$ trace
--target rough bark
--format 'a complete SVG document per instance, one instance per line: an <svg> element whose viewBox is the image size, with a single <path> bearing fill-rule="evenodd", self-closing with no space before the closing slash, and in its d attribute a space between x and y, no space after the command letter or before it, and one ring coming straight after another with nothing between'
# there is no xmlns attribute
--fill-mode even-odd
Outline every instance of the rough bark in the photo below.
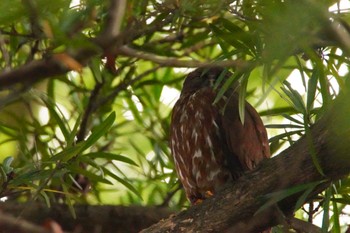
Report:
<svg viewBox="0 0 350 233"><path fill-rule="evenodd" d="M311 198L328 187L330 182L348 175L350 171L350 109L347 101L350 95L342 95L335 101L332 109L311 128L309 136L304 136L292 146L273 158L265 161L255 170L243 176L236 182L224 188L220 193L198 205L142 231L144 233L167 232L258 232L269 227L285 222L284 216L291 216L298 198L305 192L299 192L278 202L280 195L265 196L268 194L305 184L317 183L308 198ZM322 169L323 175L316 168L313 158L315 156ZM256 213L268 201L275 203Z"/></svg>
<svg viewBox="0 0 350 233"><path fill-rule="evenodd" d="M46 232L44 231L34 230L34 226L29 226L27 222L32 223L38 227L46 225L47 220L52 220L58 223L65 232L76 232L87 233L94 232L113 233L138 232L142 229L147 227L157 222L163 218L167 218L172 212L168 209L164 208L135 206L128 207L118 206L99 206L75 205L74 208L76 215L76 219L74 219L68 207L64 205L54 205L50 208L43 204L37 203L21 203L5 202L0 204L0 232ZM1 212L14 216L17 221L14 225L10 223L14 222L9 217L5 218ZM25 218L28 222L22 220Z"/></svg>

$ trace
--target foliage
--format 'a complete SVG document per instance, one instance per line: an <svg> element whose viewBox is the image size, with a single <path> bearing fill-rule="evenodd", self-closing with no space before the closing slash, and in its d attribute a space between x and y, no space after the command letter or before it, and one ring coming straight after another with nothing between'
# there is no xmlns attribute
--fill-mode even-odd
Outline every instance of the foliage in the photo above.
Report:
<svg viewBox="0 0 350 233"><path fill-rule="evenodd" d="M347 85L349 48L346 42L349 16L347 11L328 9L337 1L312 1L238 0L230 1L132 0L126 2L119 34L111 45L103 46L96 39L108 26L109 3L99 0L82 0L73 7L70 0L61 0L52 2L27 0L23 1L1 0L0 5L0 47L1 55L0 66L5 74L35 61L54 57L60 65L72 71L37 81L34 76L22 77L17 85L0 87L0 146L1 150L0 183L0 197L23 201L36 200L45 201L49 206L53 202L65 202L71 206L78 202L123 204L164 205L180 209L188 204L178 183L168 145L168 136L171 108L179 92L184 75L195 67L215 62L219 65L227 66L235 75L224 84L219 96L236 79L242 83L241 99L247 98L261 113L269 130L271 151L275 154L291 145L303 135L307 135L312 126L330 106L331 102ZM313 220L319 213L323 214L322 229L341 232L340 215L349 205L349 178L333 184L315 200L297 211L298 217ZM87 177L91 185L91 190L86 190L85 183L76 178L80 175ZM322 170L315 156L314 162L321 174ZM279 195L285 196L295 191L287 190ZM301 188L310 192L311 185Z"/></svg>

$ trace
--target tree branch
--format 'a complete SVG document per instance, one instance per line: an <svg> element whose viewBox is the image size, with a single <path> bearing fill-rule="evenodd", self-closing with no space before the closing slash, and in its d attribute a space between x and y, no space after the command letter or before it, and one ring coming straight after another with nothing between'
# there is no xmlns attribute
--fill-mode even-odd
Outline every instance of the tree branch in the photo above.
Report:
<svg viewBox="0 0 350 233"><path fill-rule="evenodd" d="M181 60L174 58L163 57L153 54L147 53L142 51L138 51L126 46L123 46L118 49L118 53L125 56L135 58L151 61L162 66L177 67L208 67L213 66L230 67L234 67L241 70L252 64L248 62L241 60L227 60L217 61L203 62L195 60Z"/></svg>
<svg viewBox="0 0 350 233"><path fill-rule="evenodd" d="M59 224L64 231L75 232L92 232L115 233L135 233L148 226L155 223L161 219L169 216L173 212L166 208L134 206L129 207L117 206L101 206L75 205L74 210L77 218L73 217L69 210L69 206L54 204L50 208L43 204L33 202L24 204L22 203L4 202L0 202L0 233L4 228L4 224L8 225L8 227L13 227L14 223L26 223L26 230L20 231L18 227L16 229L8 232L25 232L46 233L45 229L33 224L42 225L49 219L52 219ZM4 214L1 213L2 212L10 213L14 216L20 216L20 218L16 218L6 215L7 219L3 218ZM35 230L28 231L28 224Z"/></svg>
<svg viewBox="0 0 350 233"><path fill-rule="evenodd" d="M0 228L1 232L16 232L21 233L19 232L34 233L50 233L50 231L43 228L39 226L33 224L25 220L13 217L0 211Z"/></svg>
<svg viewBox="0 0 350 233"><path fill-rule="evenodd" d="M316 233L321 233L322 231L322 229L312 224L313 223L306 222L296 218L292 218L287 220L289 225L295 230L298 232Z"/></svg>
<svg viewBox="0 0 350 233"><path fill-rule="evenodd" d="M144 233L167 232L227 232L259 232L269 227L285 222L285 217L289 218L293 213L295 205L305 189L278 202L280 196L271 194L282 190L286 190L299 185L319 182L305 202L328 187L331 181L339 179L349 174L350 170L350 161L349 157L350 145L349 141L350 135L350 109L347 101L350 97L350 94L339 96L328 113L311 128L311 135L303 137L292 146L273 158L266 160L255 170L246 174L234 183L229 185L216 195L200 204L180 213L176 216L163 221L141 232ZM314 164L310 147L314 149L319 163L325 176L321 175ZM256 212L269 201L271 206L266 206L262 211ZM270 194L271 198L267 198L266 194Z"/></svg>

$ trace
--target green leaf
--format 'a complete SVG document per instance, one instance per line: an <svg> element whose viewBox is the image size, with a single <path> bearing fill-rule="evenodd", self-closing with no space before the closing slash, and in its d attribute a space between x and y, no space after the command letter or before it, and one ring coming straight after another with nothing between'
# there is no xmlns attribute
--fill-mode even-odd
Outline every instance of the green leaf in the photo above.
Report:
<svg viewBox="0 0 350 233"><path fill-rule="evenodd" d="M6 157L3 162L2 166L4 170L5 173L8 174L13 171L13 167L11 166L13 161L14 161L14 157L10 156L8 157Z"/></svg>
<svg viewBox="0 0 350 233"><path fill-rule="evenodd" d="M250 34L245 31L241 28L237 26L238 25L224 18L219 18L218 20L230 33L232 37L233 37L242 43L242 45L250 50L250 51L254 53L254 50L255 44L253 44L252 38Z"/></svg>
<svg viewBox="0 0 350 233"><path fill-rule="evenodd" d="M235 83L239 80L238 79L243 75L239 72L234 72L233 75L228 78L218 92L218 93L213 103L214 104L218 102L224 95L229 88Z"/></svg>
<svg viewBox="0 0 350 233"><path fill-rule="evenodd" d="M0 164L0 188L3 183L7 182L8 178L7 180L7 174L4 169L2 164ZM1 191L1 187L0 189Z"/></svg>
<svg viewBox="0 0 350 233"><path fill-rule="evenodd" d="M291 128L296 128L303 129L304 127L300 125L292 124L267 124L266 123L265 128L280 128L284 129Z"/></svg>
<svg viewBox="0 0 350 233"><path fill-rule="evenodd" d="M102 75L101 72L101 67L100 69L101 63L101 59L99 58L97 59L91 59L90 64L89 62L89 66L94 78L95 78L97 82L102 83L103 81Z"/></svg>
<svg viewBox="0 0 350 233"><path fill-rule="evenodd" d="M217 38L219 38L228 44L232 46L238 50L238 51L242 52L251 56L255 56L254 55L249 47L245 43L240 40L239 39L240 36L236 37L229 31L223 30L213 24L210 24L210 27L212 31Z"/></svg>
<svg viewBox="0 0 350 233"><path fill-rule="evenodd" d="M294 212L298 210L298 209L302 207L302 206L306 201L309 196L309 195L313 190L315 186L311 186L305 190L303 194L299 197L296 203L294 208Z"/></svg>
<svg viewBox="0 0 350 233"><path fill-rule="evenodd" d="M269 142L273 142L277 140L280 140L284 138L289 137L295 134L299 134L298 135L304 132L304 130L294 130L296 131L291 131L277 135L273 137L269 138Z"/></svg>
<svg viewBox="0 0 350 233"><path fill-rule="evenodd" d="M308 82L307 99L307 103L306 107L308 112L311 112L311 110L313 107L313 106L315 99L315 95L317 87L318 78L319 74L317 67L313 72Z"/></svg>
<svg viewBox="0 0 350 233"><path fill-rule="evenodd" d="M75 145L71 147L66 148L61 152L53 156L50 160L51 161L61 161L66 162L71 159L82 153L84 151L89 148L101 137L106 134L109 129L113 124L115 120L115 112L112 112L102 123L93 129L90 136L84 141L80 142Z"/></svg>
<svg viewBox="0 0 350 233"><path fill-rule="evenodd" d="M35 181L42 181L52 177L59 177L64 175L67 171L66 169L62 169L58 170L32 170L26 173L19 175L12 180L10 181L11 185L21 185L25 184L29 185L33 183Z"/></svg>
<svg viewBox="0 0 350 233"><path fill-rule="evenodd" d="M126 187L131 191L138 197L142 200L142 198L140 194L135 188L135 187L126 180L121 178L110 171L104 167L102 167L102 168L105 173L105 174L110 176Z"/></svg>
<svg viewBox="0 0 350 233"><path fill-rule="evenodd" d="M83 151L83 143L85 142L81 142L73 146L65 148L64 150L58 153L50 158L50 162L51 161L59 162L58 161L66 162L71 159L75 157Z"/></svg>
<svg viewBox="0 0 350 233"><path fill-rule="evenodd" d="M226 69L224 69L223 72L221 72L219 76L216 80L213 87L215 90L220 86L224 79L226 75L226 73L229 71Z"/></svg>
<svg viewBox="0 0 350 233"><path fill-rule="evenodd" d="M244 125L245 121L245 102L246 92L248 81L248 77L249 79L250 72L246 72L243 77L242 80L240 89L239 94L239 101L238 105L239 109L239 115L242 125Z"/></svg>
<svg viewBox="0 0 350 233"><path fill-rule="evenodd" d="M85 154L82 156L86 156L92 159L101 158L109 160L114 160L119 161L130 164L136 166L138 166L134 161L127 157L122 155L110 153L104 152L93 152L91 153Z"/></svg>
<svg viewBox="0 0 350 233"><path fill-rule="evenodd" d="M325 182L327 180L321 180L323 181L318 181L310 183L298 185L290 188L268 194L263 197L265 199L267 199L267 201L258 209L254 215L256 215L267 208L290 196L294 194L299 193L305 190L313 189L318 185ZM299 205L301 204L299 203L298 203Z"/></svg>
<svg viewBox="0 0 350 233"><path fill-rule="evenodd" d="M65 118L63 114L60 110L56 103L52 101L45 97L42 98L42 100L45 104L49 111L51 117L50 118L50 119L54 119L62 133L66 141L69 139L70 135L68 123Z"/></svg>
<svg viewBox="0 0 350 233"><path fill-rule="evenodd" d="M77 218L75 210L73 206L73 203L69 195L66 195L66 203L73 218L75 219ZM62 181L62 188L64 192L65 193L69 193L69 189L66 184L66 183Z"/></svg>
<svg viewBox="0 0 350 233"><path fill-rule="evenodd" d="M340 224L340 220L339 218L341 213L340 212L338 208L337 202L333 200L332 199L332 204L333 210L332 208L333 213L333 217L332 215L333 220L333 224L332 231L330 232L335 232L340 233L341 231Z"/></svg>
<svg viewBox="0 0 350 233"><path fill-rule="evenodd" d="M296 119L296 118L286 114L282 114L283 117L297 124L303 125L305 124L301 121Z"/></svg>
<svg viewBox="0 0 350 233"><path fill-rule="evenodd" d="M134 101L131 97L130 95L130 98L127 98L125 99L128 105L130 111L131 111L134 118L134 119L138 121L138 123L142 123L143 121L143 120L137 107L135 102Z"/></svg>
<svg viewBox="0 0 350 233"><path fill-rule="evenodd" d="M294 108L293 108L289 106L287 107L278 107L271 109L260 111L259 114L261 116L273 116L280 115L284 114L288 116L297 113ZM301 124L302 126L302 121Z"/></svg>
<svg viewBox="0 0 350 233"><path fill-rule="evenodd" d="M113 184L110 181L103 177L95 174L80 167L75 164L67 167L72 172L78 174L80 174L86 177L90 180L95 182L99 182L111 185Z"/></svg>
<svg viewBox="0 0 350 233"><path fill-rule="evenodd" d="M45 191L40 191L40 196L42 196L45 201L47 207L50 208L51 206L50 198L46 193Z"/></svg>
<svg viewBox="0 0 350 233"><path fill-rule="evenodd" d="M292 101L291 102L296 110L301 113L305 114L306 113L306 109L302 98L301 96L298 92L293 89L288 81L284 81L284 87L281 87L281 88L285 94L290 98L288 99Z"/></svg>
<svg viewBox="0 0 350 233"><path fill-rule="evenodd" d="M327 188L325 192L325 197L323 203L323 211L322 228L322 233L328 233L329 225L329 213L330 209L329 209L331 193L331 188Z"/></svg>
<svg viewBox="0 0 350 233"><path fill-rule="evenodd" d="M87 140L83 143L82 150L83 151L90 147L101 137L107 133L110 128L113 124L115 120L116 116L115 112L112 112L103 122L92 130L91 134Z"/></svg>

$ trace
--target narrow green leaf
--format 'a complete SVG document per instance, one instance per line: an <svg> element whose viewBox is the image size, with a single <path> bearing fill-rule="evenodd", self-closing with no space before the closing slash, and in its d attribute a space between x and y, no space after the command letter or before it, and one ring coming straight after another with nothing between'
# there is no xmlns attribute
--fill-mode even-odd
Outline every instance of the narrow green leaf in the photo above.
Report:
<svg viewBox="0 0 350 233"><path fill-rule="evenodd" d="M291 121L296 123L297 124L303 125L305 124L301 121L296 119L296 118L286 114L282 114L283 117Z"/></svg>
<svg viewBox="0 0 350 233"><path fill-rule="evenodd" d="M224 18L221 18L217 20L229 31L233 38L234 37L241 42L245 47L249 48L250 51L254 52L254 48L255 44L253 43L251 35L235 24L228 20Z"/></svg>
<svg viewBox="0 0 350 233"><path fill-rule="evenodd" d="M100 69L101 63L101 59L91 59L90 63L89 64L90 69L96 81L100 83L103 82L101 72L101 67Z"/></svg>
<svg viewBox="0 0 350 233"><path fill-rule="evenodd" d="M286 95L288 96L292 103L295 109L299 112L305 114L306 112L306 110L305 105L301 96L298 92L293 89L288 81L284 81L284 87L281 87L281 88Z"/></svg>
<svg viewBox="0 0 350 233"><path fill-rule="evenodd" d="M222 29L218 27L213 24L211 24L209 25L214 35L233 47L240 51L242 51L246 54L253 56L254 56L249 46L248 46L237 37L233 36L232 32L226 30L222 30Z"/></svg>
<svg viewBox="0 0 350 233"><path fill-rule="evenodd" d="M66 148L62 151L51 158L50 161L61 161L66 162L71 159L82 153L84 151L90 147L101 137L105 134L106 134L110 127L111 127L115 120L115 114L113 111L102 123L92 130L91 134L87 140L85 141L80 142L75 145L71 147Z"/></svg>
<svg viewBox="0 0 350 233"><path fill-rule="evenodd" d="M101 168L104 170L105 174L110 176L126 187L131 191L138 197L142 200L142 198L140 194L135 188L134 186L127 181L121 178L113 173L107 169L103 167Z"/></svg>
<svg viewBox="0 0 350 233"><path fill-rule="evenodd" d="M332 200L332 204L333 210L332 208L333 214L332 219L333 217L333 224L332 231L330 232L340 233L341 231L340 224L340 220L339 218L341 213L339 211L337 203L338 204L335 200Z"/></svg>
<svg viewBox="0 0 350 233"><path fill-rule="evenodd" d="M45 180L50 177L58 177L62 176L67 172L64 168L60 170L55 171L51 170L33 170L29 172L19 175L12 180L10 181L11 185L20 185L27 184L27 185L31 184L35 181L39 180L40 181Z"/></svg>
<svg viewBox="0 0 350 233"><path fill-rule="evenodd" d="M317 68L316 67L312 74L308 82L307 100L307 104L306 108L308 112L309 113L310 113L313 106L315 100L315 96L316 92L318 79L319 73Z"/></svg>
<svg viewBox="0 0 350 233"><path fill-rule="evenodd" d="M234 72L232 76L228 78L218 92L218 93L213 103L214 104L218 102L224 95L229 88L235 83L239 80L238 79L243 75L239 72Z"/></svg>
<svg viewBox="0 0 350 233"><path fill-rule="evenodd" d="M287 189L271 193L264 196L267 200L256 212L255 215L259 213L267 208L292 195L303 191L308 189L312 189L316 187L318 185L326 181L324 180L321 181L313 182L305 184L298 185Z"/></svg>
<svg viewBox="0 0 350 233"><path fill-rule="evenodd" d="M259 115L262 116L273 116L285 114L288 115L296 114L297 113L294 108L293 108L289 106L287 107L279 107L266 110L259 112Z"/></svg>
<svg viewBox="0 0 350 233"><path fill-rule="evenodd" d="M67 141L67 144L68 146L73 145L76 138L77 133L80 125L81 123L82 114L79 114L79 115L76 121L75 122L74 126Z"/></svg>
<svg viewBox="0 0 350 233"><path fill-rule="evenodd" d="M296 131L291 131L277 135L273 137L269 138L269 142L271 142L272 144L272 142L280 140L284 138L289 137L295 134L299 134L298 135L304 132L304 130L294 130Z"/></svg>
<svg viewBox="0 0 350 233"><path fill-rule="evenodd" d="M226 69L224 69L224 71L220 73L219 77L217 78L214 84L214 87L212 87L216 90L222 83L226 75L226 73L229 71Z"/></svg>
<svg viewBox="0 0 350 233"><path fill-rule="evenodd" d="M248 81L249 75L250 77L250 72L246 72L243 77L242 79L241 86L239 92L239 101L238 105L239 109L239 115L242 125L244 125L245 121L245 102L246 92Z"/></svg>
<svg viewBox="0 0 350 233"><path fill-rule="evenodd" d="M306 201L306 200L309 196L309 195L313 190L315 187L316 186L312 186L308 188L304 191L304 192L298 199L296 203L294 208L294 212L298 210Z"/></svg>
<svg viewBox="0 0 350 233"><path fill-rule="evenodd" d="M87 149L93 145L98 139L107 133L107 132L113 124L115 120L116 116L115 112L112 112L103 122L92 130L91 134L86 141L84 141L82 146L82 150L81 152Z"/></svg>
<svg viewBox="0 0 350 233"><path fill-rule="evenodd" d="M66 162L76 156L83 151L83 143L85 142L81 142L71 147L66 148L62 151L58 153L50 158L50 161L54 161L56 162L61 161Z"/></svg>
<svg viewBox="0 0 350 233"><path fill-rule="evenodd" d="M68 123L65 118L63 114L55 103L53 103L45 97L42 98L42 100L45 104L49 111L51 117L49 118L54 119L62 133L66 141L69 139L70 133L68 127Z"/></svg>
<svg viewBox="0 0 350 233"><path fill-rule="evenodd" d="M143 120L137 107L134 101L131 97L131 95L129 98L125 98L125 100L127 103L130 111L131 111L134 118L138 123L142 123L143 121Z"/></svg>
<svg viewBox="0 0 350 233"><path fill-rule="evenodd" d="M314 164L318 172L323 176L325 176L325 175L322 168L318 158L317 155L316 150L314 144L313 136L309 127L310 126L305 126L305 133L308 144L308 149L310 153Z"/></svg>
<svg viewBox="0 0 350 233"><path fill-rule="evenodd" d="M70 197L71 196L66 195L66 203L73 218L75 219L77 218L75 210L73 206L73 203ZM64 192L65 193L69 193L69 189L64 181L62 181L62 188Z"/></svg>
<svg viewBox="0 0 350 233"><path fill-rule="evenodd" d="M101 158L109 160L114 160L119 161L130 164L136 166L138 166L134 161L127 157L122 155L110 153L104 152L94 152L86 154L82 155L84 156L87 156L91 158L92 159Z"/></svg>
<svg viewBox="0 0 350 233"><path fill-rule="evenodd" d="M296 128L303 129L304 127L300 125L290 124L268 124L264 126L267 128L280 128L284 129L289 128Z"/></svg>
<svg viewBox="0 0 350 233"><path fill-rule="evenodd" d="M103 177L95 174L80 167L75 165L73 165L68 167L71 172L85 176L90 180L95 182L99 182L111 185L113 184L110 181Z"/></svg>
<svg viewBox="0 0 350 233"><path fill-rule="evenodd" d="M331 189L329 187L325 192L325 197L323 203L323 212L322 229L322 233L328 233L329 225L329 213L330 209L329 209L331 193Z"/></svg>
<svg viewBox="0 0 350 233"><path fill-rule="evenodd" d="M40 196L42 196L45 201L47 207L50 208L51 206L50 198L46 193L45 191L40 191Z"/></svg>
<svg viewBox="0 0 350 233"><path fill-rule="evenodd" d="M325 109L327 109L330 104L331 99L332 99L331 95L329 91L329 84L328 80L327 75L325 75L322 64L317 64L319 71L319 76L318 78L320 86L320 90L322 97L322 104Z"/></svg>
<svg viewBox="0 0 350 233"><path fill-rule="evenodd" d="M5 174L9 174L12 170L13 172L13 167L11 167L13 160L14 162L14 157L10 156L9 156L5 158L2 165L3 165L4 171L7 173Z"/></svg>
<svg viewBox="0 0 350 233"><path fill-rule="evenodd" d="M0 188L2 184L6 182L7 182L7 174L4 169L1 163L0 166ZM1 191L1 187L0 189Z"/></svg>

